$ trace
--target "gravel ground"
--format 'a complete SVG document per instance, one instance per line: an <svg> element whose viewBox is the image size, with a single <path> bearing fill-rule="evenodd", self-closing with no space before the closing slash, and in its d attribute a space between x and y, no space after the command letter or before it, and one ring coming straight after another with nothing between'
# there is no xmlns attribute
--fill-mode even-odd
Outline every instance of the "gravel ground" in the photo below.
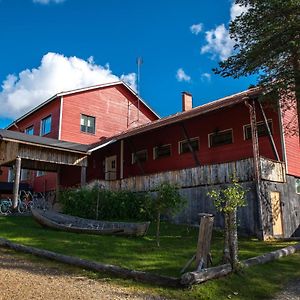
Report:
<svg viewBox="0 0 300 300"><path fill-rule="evenodd" d="M275 300L300 300L300 279L299 279L289 283L282 292L278 293L275 298L272 299Z"/></svg>
<svg viewBox="0 0 300 300"><path fill-rule="evenodd" d="M95 280L72 273L68 273L60 270L52 265L46 266L40 262L34 262L12 255L8 250L0 249L0 300L9 300L28 299L32 300L41 299L46 300L50 299L53 300L82 299L87 300L92 299L111 300L115 299L156 300L163 300L160 297L148 295L142 293L128 288L124 288L112 283L101 280Z"/></svg>

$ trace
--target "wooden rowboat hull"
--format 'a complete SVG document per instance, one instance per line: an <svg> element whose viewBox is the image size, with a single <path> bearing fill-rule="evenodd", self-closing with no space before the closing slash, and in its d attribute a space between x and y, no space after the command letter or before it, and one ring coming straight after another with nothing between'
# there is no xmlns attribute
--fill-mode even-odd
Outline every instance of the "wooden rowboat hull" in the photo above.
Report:
<svg viewBox="0 0 300 300"><path fill-rule="evenodd" d="M31 208L32 216L40 225L54 229L59 230L70 232L79 233L84 233L102 235L113 235L136 236L141 236L145 235L149 227L150 222L133 223L129 222L114 222L91 220L63 214L48 210L44 210L33 208Z"/></svg>

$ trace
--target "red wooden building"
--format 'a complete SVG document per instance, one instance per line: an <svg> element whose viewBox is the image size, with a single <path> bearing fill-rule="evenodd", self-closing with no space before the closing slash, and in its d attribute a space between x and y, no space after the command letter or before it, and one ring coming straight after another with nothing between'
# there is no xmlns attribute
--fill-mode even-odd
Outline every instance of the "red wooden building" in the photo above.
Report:
<svg viewBox="0 0 300 300"><path fill-rule="evenodd" d="M249 233L254 233L262 237L275 236L290 236L299 234L300 218L300 153L298 115L296 103L282 104L275 108L259 104L260 89L251 89L192 109L192 95L183 92L183 112L161 119L129 88L122 81L58 94L13 123L8 129L46 136L65 141L74 142L88 145L86 178L88 183L97 180L107 188L116 189L127 188L135 191L154 190L157 183L167 180L181 185L181 193L188 198L189 206L176 220L183 222L197 222L197 213L213 211L211 202L206 195L210 187L219 188L230 182L230 178L234 173L246 188L251 188L247 198L248 206L240 211L240 226ZM67 165L60 167L60 183L63 187L78 185L82 180L82 171L78 168ZM34 172L32 183L35 190L49 190L55 187L55 174L37 177ZM222 225L222 219L217 217L217 225ZM8 175L3 172L2 178Z"/></svg>
<svg viewBox="0 0 300 300"><path fill-rule="evenodd" d="M112 83L58 93L46 101L18 119L8 126L7 129L26 133L32 135L37 135L49 138L84 144L89 144L97 142L129 129L159 119L158 115L141 99L137 95L132 89L120 81ZM42 171L34 172L29 172L26 170L22 170L22 181L29 182L35 191L42 192L55 189L56 183L56 173L46 173ZM0 181L6 181L8 178L12 180L8 169L3 169L3 173L0 177Z"/></svg>

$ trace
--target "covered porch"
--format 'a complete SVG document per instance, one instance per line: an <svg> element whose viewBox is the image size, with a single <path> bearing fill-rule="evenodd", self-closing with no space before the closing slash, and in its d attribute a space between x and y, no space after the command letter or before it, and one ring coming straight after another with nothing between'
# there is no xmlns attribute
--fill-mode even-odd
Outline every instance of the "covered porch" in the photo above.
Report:
<svg viewBox="0 0 300 300"><path fill-rule="evenodd" d="M86 183L87 156L89 155L87 151L88 147L85 145L57 140L38 136L28 135L23 133L0 129L0 166L10 167L14 168L13 194L13 206L14 210L18 206L19 184L20 186L21 169L45 171L55 172L57 174L56 189L57 198L58 196L61 176L60 172L61 166L73 166L81 168L81 185L85 185Z"/></svg>

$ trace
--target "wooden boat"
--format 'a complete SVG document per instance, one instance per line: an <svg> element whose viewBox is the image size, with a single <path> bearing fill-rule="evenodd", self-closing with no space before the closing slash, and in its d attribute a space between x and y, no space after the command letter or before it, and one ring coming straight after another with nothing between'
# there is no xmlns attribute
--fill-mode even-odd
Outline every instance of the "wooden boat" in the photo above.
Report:
<svg viewBox="0 0 300 300"><path fill-rule="evenodd" d="M53 211L49 210L44 210L35 208L31 208L32 216L37 222L43 226L55 229L69 232L82 233L94 234L101 235L114 235L137 236L141 236L145 235L151 222L143 222L139 223L129 222L117 222L101 221L88 219L67 215Z"/></svg>

